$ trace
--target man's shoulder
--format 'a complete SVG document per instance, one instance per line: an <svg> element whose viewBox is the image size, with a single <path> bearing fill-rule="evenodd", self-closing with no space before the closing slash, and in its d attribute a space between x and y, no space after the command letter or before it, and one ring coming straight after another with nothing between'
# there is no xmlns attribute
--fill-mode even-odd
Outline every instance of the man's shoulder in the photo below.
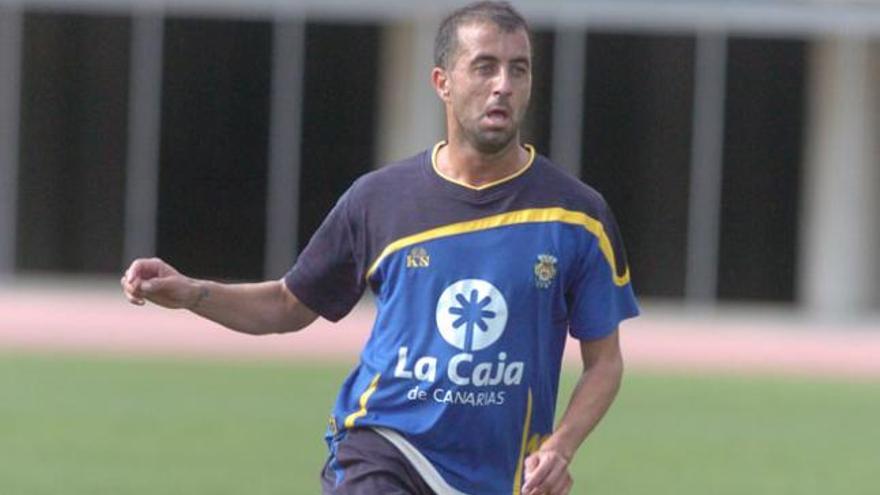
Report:
<svg viewBox="0 0 880 495"><path fill-rule="evenodd" d="M422 169L427 151L422 151L416 154L398 161L383 165L379 168L364 174L358 178L352 186L351 191L357 197L367 199L374 196L386 194L410 187L419 182L422 175Z"/></svg>
<svg viewBox="0 0 880 495"><path fill-rule="evenodd" d="M416 178L421 174L421 169L425 159L426 150L403 159L383 165L379 168L363 175L359 180L363 187L392 186L400 184L402 182L410 182Z"/></svg>
<svg viewBox="0 0 880 495"><path fill-rule="evenodd" d="M594 217L600 217L605 216L608 209L606 201L601 193L575 176L567 169L553 162L547 157L540 155L535 159L536 175L539 187L534 188L537 194L544 195L547 201L557 201L561 207L572 210L580 211Z"/></svg>

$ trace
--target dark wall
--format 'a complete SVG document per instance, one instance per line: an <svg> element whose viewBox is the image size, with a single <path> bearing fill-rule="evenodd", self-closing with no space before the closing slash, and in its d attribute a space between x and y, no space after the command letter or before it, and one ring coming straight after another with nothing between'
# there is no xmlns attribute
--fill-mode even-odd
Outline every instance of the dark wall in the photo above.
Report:
<svg viewBox="0 0 880 495"><path fill-rule="evenodd" d="M693 81L694 42L692 37L591 34L587 41L587 63L582 178L603 194L616 214L628 253L635 287L639 294L655 296L682 296L684 286Z"/></svg>
<svg viewBox="0 0 880 495"><path fill-rule="evenodd" d="M357 177L373 168L375 125L377 118L379 31L378 27L319 24L308 24L306 32L306 56L303 121L302 162L299 238L299 246L301 250L340 196Z"/></svg>
<svg viewBox="0 0 880 495"><path fill-rule="evenodd" d="M546 155L550 154L550 139L552 120L552 92L554 65L554 33L550 31L535 31L532 36L532 46L533 58L532 63L533 71L532 92L529 108L523 125L522 136L523 141L534 145L539 153Z"/></svg>
<svg viewBox="0 0 880 495"><path fill-rule="evenodd" d="M66 272L117 272L121 264L126 145L129 21L122 18L28 13L25 17L23 47L18 224L17 229L17 269L22 270L48 270Z"/></svg>
<svg viewBox="0 0 880 495"><path fill-rule="evenodd" d="M272 24L267 22L171 18L165 22L157 253L194 276L235 279L263 278L271 68ZM23 57L21 156L17 269L80 272L117 272L122 266L130 21L124 18L27 13ZM582 178L604 194L619 220L639 295L681 298L684 293L695 45L693 37L592 32L587 38ZM733 38L729 43L725 115L723 197L718 291L721 299L793 300L796 283L796 242L803 142L805 43L796 41ZM335 202L357 177L372 169L378 109L380 26L310 23L306 24L299 237L301 250ZM553 74L553 32L539 30L534 37L534 71L532 104L522 133L545 154L549 152Z"/></svg>
<svg viewBox="0 0 880 495"><path fill-rule="evenodd" d="M233 21L170 19L165 24L158 232L157 253L192 275L231 278L261 277L265 235L265 204L267 170L272 31L270 23Z"/></svg>
<svg viewBox="0 0 880 495"><path fill-rule="evenodd" d="M168 19L165 24L161 113L161 141L157 253L192 275L236 279L261 278L264 252L272 35L271 23L196 19ZM22 113L18 269L82 272L117 272L122 266L130 23L127 19L31 14L26 17ZM303 165L299 232L303 245L344 190L360 175L372 168L377 100L379 27L320 24L307 25L302 148Z"/></svg>
<svg viewBox="0 0 880 495"><path fill-rule="evenodd" d="M805 45L802 41L732 39L729 44L725 131L721 242L719 273L719 296L724 299L793 301L796 281L798 214L802 168L803 130L805 87Z"/></svg>

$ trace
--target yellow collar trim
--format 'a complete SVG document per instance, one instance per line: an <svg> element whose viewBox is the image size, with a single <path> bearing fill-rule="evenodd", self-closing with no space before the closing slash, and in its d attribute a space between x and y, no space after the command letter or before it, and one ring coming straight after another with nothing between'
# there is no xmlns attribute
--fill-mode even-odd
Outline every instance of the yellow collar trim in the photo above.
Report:
<svg viewBox="0 0 880 495"><path fill-rule="evenodd" d="M523 174L530 168L534 161L536 154L535 148L529 144L523 145L529 153L529 159L527 163L523 168L508 176L480 186L475 186L462 181L457 180L447 176L440 171L437 165L437 157L440 149L448 143L444 140L434 145L431 156L432 166L436 174L445 180L469 189L478 191L486 189L511 180Z"/></svg>

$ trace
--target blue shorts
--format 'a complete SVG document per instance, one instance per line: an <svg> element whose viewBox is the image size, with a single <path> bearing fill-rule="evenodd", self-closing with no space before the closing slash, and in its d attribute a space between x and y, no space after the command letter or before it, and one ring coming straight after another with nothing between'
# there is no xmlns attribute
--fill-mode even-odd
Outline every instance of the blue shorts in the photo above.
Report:
<svg viewBox="0 0 880 495"><path fill-rule="evenodd" d="M331 454L323 469L321 479L323 495L435 495L412 465L396 447L383 437L369 428L357 428L341 432L334 437L330 443Z"/></svg>

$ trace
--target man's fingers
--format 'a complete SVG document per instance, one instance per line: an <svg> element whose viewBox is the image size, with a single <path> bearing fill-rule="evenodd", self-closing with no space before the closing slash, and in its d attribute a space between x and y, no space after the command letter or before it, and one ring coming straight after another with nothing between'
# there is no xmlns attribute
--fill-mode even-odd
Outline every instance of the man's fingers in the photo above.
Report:
<svg viewBox="0 0 880 495"><path fill-rule="evenodd" d="M538 466L539 462L538 456L534 455L531 455L526 458L525 463L525 471L527 476L529 476L531 471L532 471Z"/></svg>
<svg viewBox="0 0 880 495"><path fill-rule="evenodd" d="M538 453L527 458L525 482L523 488L523 495L532 495L545 494L554 495L567 493L566 485L569 483L570 477L565 459L552 453Z"/></svg>
<svg viewBox="0 0 880 495"><path fill-rule="evenodd" d="M523 495L527 495L533 485L532 479L539 462L537 455L534 454L527 456L524 462L524 482L521 491Z"/></svg>
<svg viewBox="0 0 880 495"><path fill-rule="evenodd" d="M539 492L542 495L570 495L573 484L573 479L567 474L556 481L559 481L551 487Z"/></svg>
<svg viewBox="0 0 880 495"><path fill-rule="evenodd" d="M565 495L568 491L566 486L571 480L570 476L566 470L566 467L561 463L554 463L554 466L551 472L546 479L543 489L550 495Z"/></svg>
<svg viewBox="0 0 880 495"><path fill-rule="evenodd" d="M133 261L127 270L125 276L130 283L139 278L145 280L160 276L165 265L161 259L157 258L150 258L148 259L140 258Z"/></svg>
<svg viewBox="0 0 880 495"><path fill-rule="evenodd" d="M525 481L522 492L526 495L530 495L534 493L540 493L539 489L550 472L552 466L539 455L533 455L526 459L526 472ZM528 467L531 462L531 468Z"/></svg>
<svg viewBox="0 0 880 495"><path fill-rule="evenodd" d="M153 297L166 286L165 282L168 277L176 274L176 271L159 258L140 258L133 261L123 275L121 282L125 296L132 304L143 305L148 297Z"/></svg>
<svg viewBox="0 0 880 495"><path fill-rule="evenodd" d="M123 292L128 301L136 305L144 305L144 300L138 295L136 295L136 291L134 287L128 281L125 277L121 277L121 284L123 288Z"/></svg>
<svg viewBox="0 0 880 495"><path fill-rule="evenodd" d="M167 276L166 278L154 278L142 281L140 284L140 289L143 293L148 295L157 293L163 290L167 285L168 280Z"/></svg>
<svg viewBox="0 0 880 495"><path fill-rule="evenodd" d="M138 298L143 298L143 294L141 286L142 284L142 279L136 277L130 281L128 285L132 294L133 295Z"/></svg>
<svg viewBox="0 0 880 495"><path fill-rule="evenodd" d="M573 486L573 479L569 474L565 479L565 483L562 489L559 493L561 494L559 495L567 495L570 493Z"/></svg>
<svg viewBox="0 0 880 495"><path fill-rule="evenodd" d="M137 278L142 278L141 273L143 269L144 260L138 259L133 261L125 273L125 277L128 282L131 283Z"/></svg>

